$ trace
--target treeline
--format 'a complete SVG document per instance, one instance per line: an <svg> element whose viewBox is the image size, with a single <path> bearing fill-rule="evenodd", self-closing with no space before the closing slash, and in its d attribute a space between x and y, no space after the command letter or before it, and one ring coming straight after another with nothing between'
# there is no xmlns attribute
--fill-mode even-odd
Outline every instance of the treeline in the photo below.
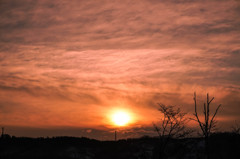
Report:
<svg viewBox="0 0 240 159"><path fill-rule="evenodd" d="M126 159L124 158L133 159L155 159L159 158L159 143L161 140L157 137L151 137L145 136L140 138L132 138L115 141L100 141L83 137L82 138L74 137L63 137L41 138L13 137L0 139L0 158L8 159L9 158L27 159L34 158L38 159L43 158L59 158L57 159L77 158L100 159L98 158L111 159ZM214 133L209 136L209 158L234 158L239 155L240 143L240 135L236 133L225 132L223 133ZM199 158L205 158L205 154L204 141L202 137L198 137L194 138L170 139L165 151L165 158L192 158L190 159Z"/></svg>

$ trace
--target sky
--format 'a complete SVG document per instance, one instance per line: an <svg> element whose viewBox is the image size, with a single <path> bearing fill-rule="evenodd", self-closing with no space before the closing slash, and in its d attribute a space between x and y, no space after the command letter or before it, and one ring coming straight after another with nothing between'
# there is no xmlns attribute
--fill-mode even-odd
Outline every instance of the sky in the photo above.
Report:
<svg viewBox="0 0 240 159"><path fill-rule="evenodd" d="M83 136L101 139L109 139L113 138L112 132L117 129L125 138L146 135L154 135L152 123L161 120L161 115L157 103L179 107L184 112L188 113L188 117L193 117L194 109L193 92L197 93L198 104L200 112L207 93L215 98L211 106L212 113L218 105L222 104L217 117L219 129L227 132L235 122L240 122L240 1L236 0L99 0L48 0L0 0L0 119L0 125L5 127L7 134L18 136L28 136L32 137L65 135L74 136ZM113 112L120 110L128 112L132 118L131 122L125 128L119 128L113 125L110 118Z"/></svg>

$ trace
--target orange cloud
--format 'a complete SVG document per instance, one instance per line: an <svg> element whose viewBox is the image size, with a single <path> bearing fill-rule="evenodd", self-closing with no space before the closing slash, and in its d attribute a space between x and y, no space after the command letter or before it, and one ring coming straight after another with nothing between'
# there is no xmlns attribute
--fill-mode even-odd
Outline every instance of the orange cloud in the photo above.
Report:
<svg viewBox="0 0 240 159"><path fill-rule="evenodd" d="M40 127L44 128L55 127L74 127L102 129L111 131L112 128L107 118L109 110L120 108L129 109L135 117L135 123L131 124L132 128L148 126L154 121L158 119L159 113L156 106L158 102L168 105L177 105L190 114L193 112L193 92L197 91L201 105L207 92L216 97L216 104L223 104L223 111L218 113L222 121L239 120L240 68L239 62L240 58L239 37L239 10L237 1L186 1L169 1L141 0L137 3L130 0L118 1L103 0L99 1L74 1L68 2L62 1L23 1L2 1L0 7L0 70L0 124L27 127Z"/></svg>

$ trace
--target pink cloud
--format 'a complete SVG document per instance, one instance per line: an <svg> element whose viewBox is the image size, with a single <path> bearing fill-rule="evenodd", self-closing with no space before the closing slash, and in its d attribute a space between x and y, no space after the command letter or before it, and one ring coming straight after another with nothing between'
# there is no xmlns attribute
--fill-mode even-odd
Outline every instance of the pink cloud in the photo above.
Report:
<svg viewBox="0 0 240 159"><path fill-rule="evenodd" d="M191 114L193 110L192 102L192 95L194 91L198 92L202 101L207 91L216 97L216 103L223 103L224 113L218 115L223 119L239 120L239 102L238 97L240 92L239 59L239 38L238 34L239 20L235 1L183 1L179 2L173 1L150 1L142 0L137 3L129 0L123 1L116 1L104 0L102 1L73 1L69 2L63 1L11 1L4 1L0 7L0 36L0 116L2 124L7 125L48 127L53 126L88 127L98 128L102 126L106 129L106 112L115 107L122 107L130 109L138 118L135 124L140 125L150 124L158 114L156 106L157 101L169 105L178 105Z"/></svg>

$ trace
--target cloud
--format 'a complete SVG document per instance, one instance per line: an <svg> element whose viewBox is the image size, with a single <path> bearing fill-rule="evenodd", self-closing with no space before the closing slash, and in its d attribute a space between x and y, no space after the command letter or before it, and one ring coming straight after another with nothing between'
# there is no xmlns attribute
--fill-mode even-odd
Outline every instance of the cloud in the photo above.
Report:
<svg viewBox="0 0 240 159"><path fill-rule="evenodd" d="M46 45L68 49L80 50L83 49L121 49L157 48L161 48L165 46L180 46L189 47L189 43L193 46L206 45L212 41L212 37L217 36L227 36L238 41L237 37L230 37L238 32L239 20L237 20L238 10L237 6L239 2L233 1L211 1L206 5L198 0L193 2L187 1L179 2L171 1L151 2L144 0L139 1L138 3L127 0L123 1L113 1L103 0L98 2L94 1L73 2L53 1L50 2L46 1L36 2L32 1L12 2L3 1L1 21L2 22L0 27L4 30L8 30L8 32L2 31L2 42L9 43L42 45ZM4 8L9 8L7 12ZM228 42L222 38L223 42Z"/></svg>
<svg viewBox="0 0 240 159"><path fill-rule="evenodd" d="M115 107L130 108L139 119L135 122L141 124L151 123L157 115L155 103L159 102L169 105L178 105L188 112L192 112L192 92L197 91L201 96L209 92L219 99L216 103L224 103L227 115L223 117L230 119L231 116L237 119L240 110L238 108L239 102L236 97L239 93L240 84L239 75L239 62L240 58L239 49L239 2L229 0L215 1L174 1L142 0L135 2L130 0L118 1L105 0L97 1L36 1L30 0L18 1L14 0L0 2L0 66L1 70L0 77L0 85L1 111L4 116L3 123L11 125L15 123L25 126L79 126L100 127L106 123L106 113ZM20 110L27 110L26 114ZM232 95L234 99L229 99Z"/></svg>

